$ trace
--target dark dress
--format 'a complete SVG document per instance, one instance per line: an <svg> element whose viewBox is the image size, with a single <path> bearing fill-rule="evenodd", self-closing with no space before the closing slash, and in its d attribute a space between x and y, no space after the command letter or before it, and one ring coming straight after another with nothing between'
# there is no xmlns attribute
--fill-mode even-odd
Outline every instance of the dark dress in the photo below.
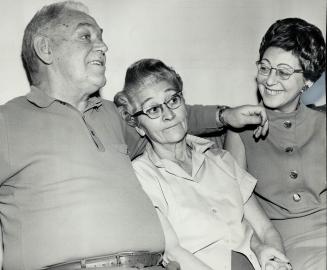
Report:
<svg viewBox="0 0 327 270"><path fill-rule="evenodd" d="M240 134L246 151L247 169L258 180L255 192L259 201L283 238L287 254L290 259L295 270L321 270L326 269L326 114L309 108L302 104L294 113L284 113L267 110L268 116L270 122L269 133L265 139L255 140L253 136L253 130L247 130Z"/></svg>

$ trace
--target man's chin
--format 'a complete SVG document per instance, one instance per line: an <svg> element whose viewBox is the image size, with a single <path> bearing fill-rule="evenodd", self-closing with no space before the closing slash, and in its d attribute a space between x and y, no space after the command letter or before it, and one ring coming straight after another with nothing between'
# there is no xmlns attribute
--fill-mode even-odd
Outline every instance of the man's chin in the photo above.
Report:
<svg viewBox="0 0 327 270"><path fill-rule="evenodd" d="M95 84L98 89L99 89L105 86L107 81L105 77L103 77L103 78L96 81Z"/></svg>
<svg viewBox="0 0 327 270"><path fill-rule="evenodd" d="M100 88L104 87L105 86L107 81L105 77L104 78L101 84Z"/></svg>

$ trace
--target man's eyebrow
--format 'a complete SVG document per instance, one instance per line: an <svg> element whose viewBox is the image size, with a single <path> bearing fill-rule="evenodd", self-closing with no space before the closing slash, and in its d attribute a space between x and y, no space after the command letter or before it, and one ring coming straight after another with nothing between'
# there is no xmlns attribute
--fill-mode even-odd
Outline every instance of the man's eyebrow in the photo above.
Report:
<svg viewBox="0 0 327 270"><path fill-rule="evenodd" d="M84 22L80 22L82 23L78 23L75 29L75 30L82 27L86 27L84 26L89 27L95 29L99 29L99 30L101 34L103 33L103 29L95 26L95 25L90 23Z"/></svg>

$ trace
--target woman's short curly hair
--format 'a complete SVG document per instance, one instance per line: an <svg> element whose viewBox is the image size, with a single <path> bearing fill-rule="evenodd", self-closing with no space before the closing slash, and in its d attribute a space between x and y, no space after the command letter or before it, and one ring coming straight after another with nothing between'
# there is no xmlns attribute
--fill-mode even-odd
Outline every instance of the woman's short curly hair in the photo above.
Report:
<svg viewBox="0 0 327 270"><path fill-rule="evenodd" d="M287 51L291 51L298 58L303 71L304 78L315 82L325 70L325 61L326 63L325 54L326 46L324 38L319 28L299 18L285 18L287 19L278 20L271 26L265 34L261 42L259 52L261 60L266 50L270 47L276 47L281 48Z"/></svg>
<svg viewBox="0 0 327 270"><path fill-rule="evenodd" d="M117 93L114 98L114 102L118 108L123 117L130 125L135 126L137 120L130 116L137 110L136 105L134 99L137 91L144 87L150 86L152 84L157 83L161 81L167 81L180 93L183 89L183 82L180 76L173 68L168 66L161 61L157 59L152 59L142 59L136 62L129 66L126 72L125 81L124 86L122 91Z"/></svg>

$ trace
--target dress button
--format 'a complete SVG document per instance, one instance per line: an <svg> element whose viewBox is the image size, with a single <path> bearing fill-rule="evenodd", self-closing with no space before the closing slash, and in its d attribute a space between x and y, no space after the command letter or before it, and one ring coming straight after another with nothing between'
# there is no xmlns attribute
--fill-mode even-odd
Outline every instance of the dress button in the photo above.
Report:
<svg viewBox="0 0 327 270"><path fill-rule="evenodd" d="M211 210L215 215L217 213L217 209L213 208Z"/></svg>
<svg viewBox="0 0 327 270"><path fill-rule="evenodd" d="M294 148L293 150L293 147L286 147L285 150L286 153L289 153L293 152Z"/></svg>
<svg viewBox="0 0 327 270"><path fill-rule="evenodd" d="M293 195L293 199L295 202L299 202L301 199L301 198L300 194L296 193L294 194Z"/></svg>
<svg viewBox="0 0 327 270"><path fill-rule="evenodd" d="M294 171L291 171L289 175L291 177L289 178L295 179L299 176L298 175L297 171L293 170Z"/></svg>
<svg viewBox="0 0 327 270"><path fill-rule="evenodd" d="M291 128L292 124L290 121L285 121L283 124L285 128Z"/></svg>

